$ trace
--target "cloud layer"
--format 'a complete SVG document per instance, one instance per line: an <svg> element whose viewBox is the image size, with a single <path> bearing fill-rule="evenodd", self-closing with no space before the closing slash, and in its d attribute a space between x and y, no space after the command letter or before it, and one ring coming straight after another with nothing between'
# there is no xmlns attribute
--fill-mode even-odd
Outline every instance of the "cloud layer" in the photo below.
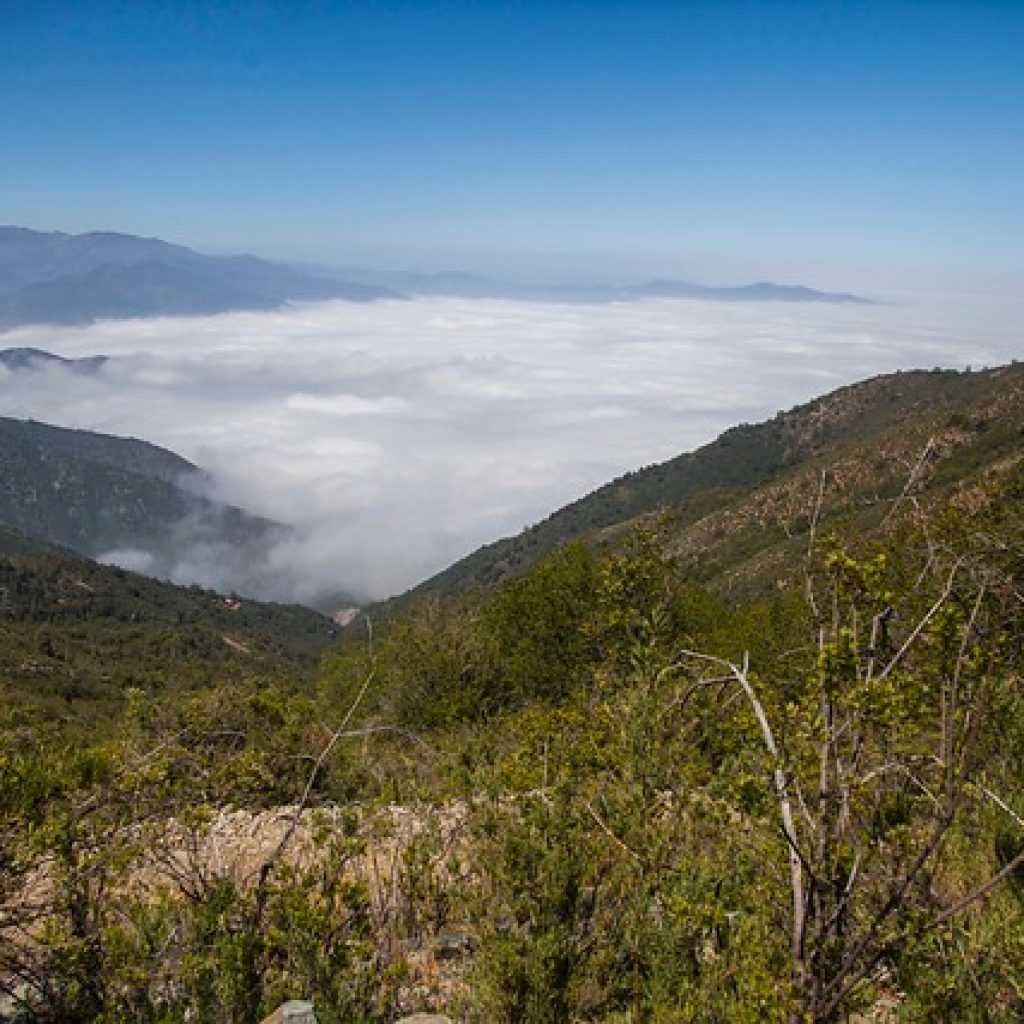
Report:
<svg viewBox="0 0 1024 1024"><path fill-rule="evenodd" d="M33 345L71 358L101 353L117 357L90 378L55 368L29 374L0 373L0 413L142 438L170 448L212 472L217 497L298 527L294 535L273 551L264 595L305 600L331 589L376 598L406 588L479 545L521 528L624 471L698 447L735 422L755 421L848 382L900 368L995 365L1024 352L1020 310L977 303L836 306L659 301L600 306L424 298L410 302L312 304L273 313L103 323L84 329L30 328L4 335L0 345ZM230 588L235 570L207 550L174 575Z"/></svg>

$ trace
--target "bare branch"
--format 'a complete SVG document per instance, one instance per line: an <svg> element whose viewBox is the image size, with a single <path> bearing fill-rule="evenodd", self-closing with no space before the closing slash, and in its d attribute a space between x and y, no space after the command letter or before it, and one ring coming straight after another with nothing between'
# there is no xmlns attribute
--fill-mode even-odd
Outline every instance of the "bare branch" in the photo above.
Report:
<svg viewBox="0 0 1024 1024"><path fill-rule="evenodd" d="M613 842L618 847L624 852L639 863L646 863L645 859L621 840L604 821L593 807L590 802L584 799L583 805L599 827Z"/></svg>
<svg viewBox="0 0 1024 1024"><path fill-rule="evenodd" d="M901 493L895 500L889 511L883 519L881 525L885 525L898 509L901 503L907 499L935 445L934 438L930 438L913 467Z"/></svg>
<svg viewBox="0 0 1024 1024"><path fill-rule="evenodd" d="M941 609L951 595L955 578L962 564L963 559L957 559L948 577L946 585L939 597L918 623L897 652L881 672L878 677L878 681L885 679L896 667L916 641L924 629Z"/></svg>
<svg viewBox="0 0 1024 1024"><path fill-rule="evenodd" d="M1024 864L1024 849L1012 859L998 872L943 912L927 926L926 930L931 930L940 926L951 918L959 914L981 899Z"/></svg>
<svg viewBox="0 0 1024 1024"><path fill-rule="evenodd" d="M827 475L827 471L823 469L820 474L818 490L814 504L808 535L808 542L806 555L807 567L805 575L805 587L807 603L816 622L820 620L820 615L815 596L812 576L810 570L819 521L824 498Z"/></svg>
<svg viewBox="0 0 1024 1024"><path fill-rule="evenodd" d="M803 874L806 858L802 855L795 827L786 774L780 763L778 748L768 718L749 680L749 654L744 652L742 667L723 659L693 651L682 651L683 655L726 667L744 692L759 724L765 746L774 763L773 776L783 830L789 847L790 881L792 909L792 928L791 943L794 966L802 961L807 909Z"/></svg>
<svg viewBox="0 0 1024 1024"><path fill-rule="evenodd" d="M305 787L287 828L277 845L261 866L259 872L258 888L262 889L274 866L283 854L295 834L302 815L308 805L309 798L316 780L323 765L334 749L336 745L346 734L346 730L367 692L375 674L375 669L372 665L356 696L341 722L321 751L309 773Z"/></svg>
<svg viewBox="0 0 1024 1024"><path fill-rule="evenodd" d="M928 841L898 883L893 887L887 900L875 913L858 940L850 945L843 956L840 968L830 982L824 986L824 993L829 999L821 1010L822 1019L828 1020L854 988L860 984L884 955L884 944L858 966L876 940L883 924L902 904L907 892L914 880L937 849L952 821L952 814L947 812L937 822Z"/></svg>
<svg viewBox="0 0 1024 1024"><path fill-rule="evenodd" d="M1005 812L1022 828L1024 828L1024 818L1016 812L1001 798L984 784L979 783L975 783L979 790L992 800L997 806Z"/></svg>
<svg viewBox="0 0 1024 1024"><path fill-rule="evenodd" d="M963 667L966 661L968 644L975 627L986 589L983 583L979 590L969 618L964 627L952 681L950 686L948 703L944 695L942 711L942 755L946 762L948 782L952 781L954 749L955 724L959 699L960 683Z"/></svg>

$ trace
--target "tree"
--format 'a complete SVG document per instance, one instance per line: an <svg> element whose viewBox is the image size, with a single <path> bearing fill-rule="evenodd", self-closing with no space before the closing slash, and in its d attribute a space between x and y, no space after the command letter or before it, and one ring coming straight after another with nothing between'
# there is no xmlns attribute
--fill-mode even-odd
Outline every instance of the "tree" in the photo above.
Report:
<svg viewBox="0 0 1024 1024"><path fill-rule="evenodd" d="M897 598L895 589L908 566L894 570L886 553L858 560L833 545L821 577L808 586L815 659L803 678L763 678L745 655L736 661L692 650L682 651L677 668L693 672L693 685L700 688L737 688L756 723L771 787L788 881L790 954L795 1001L791 1021L838 1022L869 983L895 967L909 949L971 907L1024 864L1024 852L1016 853L990 876L965 887L944 851L953 827L975 810L979 795L1005 809L1018 825L1024 825L1005 799L981 784L987 707L1010 672L1004 654L1008 603L1014 597L984 563L930 548L919 571Z"/></svg>

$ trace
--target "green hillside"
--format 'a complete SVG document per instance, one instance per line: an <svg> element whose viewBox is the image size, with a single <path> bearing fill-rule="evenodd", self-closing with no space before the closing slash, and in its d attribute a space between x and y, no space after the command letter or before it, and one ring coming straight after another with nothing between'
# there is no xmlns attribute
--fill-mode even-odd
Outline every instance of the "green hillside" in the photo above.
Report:
<svg viewBox="0 0 1024 1024"><path fill-rule="evenodd" d="M186 550L197 533L206 541L236 546L266 543L284 527L234 508L200 497L194 490L202 481L202 471L174 453L143 441L0 417L0 524L91 557L115 549L141 549L171 564L180 550Z"/></svg>
<svg viewBox="0 0 1024 1024"><path fill-rule="evenodd" d="M260 674L309 678L322 653L335 642L336 629L330 620L302 607L259 603L221 595L194 587L183 588L82 558L70 551L46 545L18 532L0 526L0 695L8 712L12 706L33 707L77 727L107 717L120 706L126 689L136 687L153 694L192 690Z"/></svg>
<svg viewBox="0 0 1024 1024"><path fill-rule="evenodd" d="M535 563L538 558L571 540L606 543L632 521L667 508L674 516L669 542L694 575L728 592L771 589L791 568L793 555L803 548L822 473L826 474L822 519L849 513L868 521L885 500L899 494L928 443L930 451L914 482L913 491L930 495L960 481L975 479L990 467L1019 453L1024 432L1024 364L977 372L920 371L891 374L855 384L779 414L767 422L735 426L701 449L620 477L517 535L487 545L412 590L399 603L425 596L444 596L490 585Z"/></svg>

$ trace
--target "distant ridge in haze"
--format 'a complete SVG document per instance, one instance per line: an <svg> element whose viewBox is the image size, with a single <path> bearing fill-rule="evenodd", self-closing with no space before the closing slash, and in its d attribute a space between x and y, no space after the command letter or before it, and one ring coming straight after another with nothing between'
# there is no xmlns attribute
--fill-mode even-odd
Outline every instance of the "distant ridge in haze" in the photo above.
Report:
<svg viewBox="0 0 1024 1024"><path fill-rule="evenodd" d="M854 294L823 292L808 287L767 282L723 287L667 278L626 285L594 283L568 285L519 283L461 271L426 273L326 268L277 263L247 255L211 256L161 240L111 232L71 234L0 225L0 332L35 324L82 326L98 320L166 316L209 315L228 312L273 310L290 302L338 299L356 301L423 296L590 303L627 302L654 298L733 302L860 303L870 301Z"/></svg>
<svg viewBox="0 0 1024 1024"><path fill-rule="evenodd" d="M654 298L689 299L718 302L777 302L855 304L867 304L872 301L854 294L825 292L801 285L787 285L765 282L734 286L714 286L673 279L655 279L631 285L583 284L572 285L517 283L459 271L432 273L371 271L359 269L346 269L343 273L350 279L395 289L407 295L464 298L498 298L515 300L596 303L625 302Z"/></svg>
<svg viewBox="0 0 1024 1024"><path fill-rule="evenodd" d="M99 355L80 358L66 358L47 351L31 347L15 347L0 350L0 366L12 372L32 372L54 367L83 374L96 373L108 360L107 356Z"/></svg>
<svg viewBox="0 0 1024 1024"><path fill-rule="evenodd" d="M207 315L225 312L271 310L290 302L335 299L359 301L401 297L389 287L350 281L330 270L300 268L247 256L209 256L161 240L108 232L80 234L46 233L10 226L0 228L0 332L29 324L85 325L97 320L168 315Z"/></svg>

